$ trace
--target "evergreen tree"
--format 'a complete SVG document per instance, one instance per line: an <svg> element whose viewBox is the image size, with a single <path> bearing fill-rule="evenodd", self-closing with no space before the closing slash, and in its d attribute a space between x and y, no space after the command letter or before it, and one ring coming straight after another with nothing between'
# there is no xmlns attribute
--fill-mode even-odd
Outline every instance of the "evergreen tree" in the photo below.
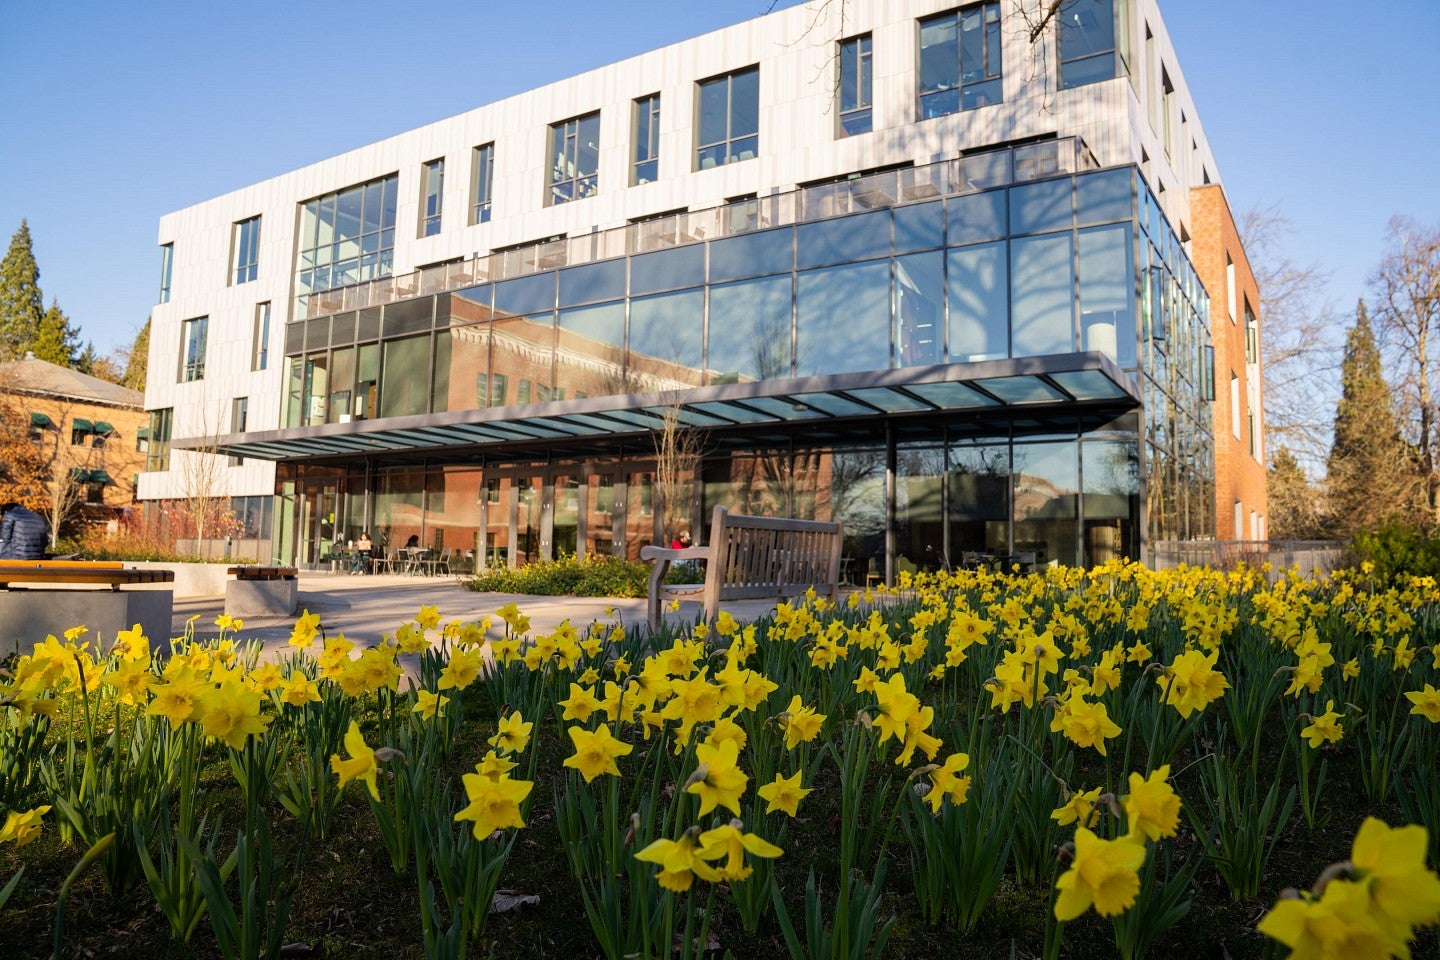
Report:
<svg viewBox="0 0 1440 960"><path fill-rule="evenodd" d="M26 348L32 351L37 358L61 366L71 368L76 366L79 352L78 329L71 324L68 318L53 299L49 309L45 311L30 343Z"/></svg>
<svg viewBox="0 0 1440 960"><path fill-rule="evenodd" d="M148 365L148 355L151 321L148 316L146 321L137 334L127 353L123 376L119 382L124 386L143 392L145 387Z"/></svg>
<svg viewBox="0 0 1440 960"><path fill-rule="evenodd" d="M1363 299L1357 306L1355 322L1348 333L1341 369L1342 394L1337 406L1333 442L1327 466L1330 508L1335 534L1346 538L1361 530L1372 529L1389 517L1413 522L1423 489L1414 458L1402 437Z"/></svg>
<svg viewBox="0 0 1440 960"><path fill-rule="evenodd" d="M1267 473L1267 501L1269 509L1269 535L1275 539L1321 539L1327 536L1328 532L1321 510L1320 493L1309 479L1300 463L1288 447L1280 446Z"/></svg>
<svg viewBox="0 0 1440 960"><path fill-rule="evenodd" d="M21 225L12 237L7 253L0 263L0 361L18 358L28 349L44 316L43 300L39 282L39 269L33 253L32 241L27 221L22 219Z"/></svg>

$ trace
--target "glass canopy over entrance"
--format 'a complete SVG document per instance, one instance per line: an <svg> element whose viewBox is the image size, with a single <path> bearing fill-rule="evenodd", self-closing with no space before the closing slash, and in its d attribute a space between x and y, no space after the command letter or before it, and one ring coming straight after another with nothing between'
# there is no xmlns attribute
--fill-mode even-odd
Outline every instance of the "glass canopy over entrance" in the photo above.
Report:
<svg viewBox="0 0 1440 960"><path fill-rule="evenodd" d="M963 414L980 428L991 423L1002 434L1011 420L1054 412L1071 416L1085 411L1121 413L1141 405L1136 381L1104 354L1092 352L702 387L669 394L639 394L471 410L227 435L219 438L218 453L279 461L328 461L369 454L470 450L490 456L584 455L602 452L611 441L652 435L672 416L685 426L703 429L714 443L743 445L745 436L783 426L858 436L883 436L885 423ZM176 448L214 449L208 440L178 441Z"/></svg>

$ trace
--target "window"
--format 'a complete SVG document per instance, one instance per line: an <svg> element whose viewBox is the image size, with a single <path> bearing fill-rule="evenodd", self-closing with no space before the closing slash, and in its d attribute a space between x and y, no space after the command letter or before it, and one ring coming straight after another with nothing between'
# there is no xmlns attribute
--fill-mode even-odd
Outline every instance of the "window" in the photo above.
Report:
<svg viewBox="0 0 1440 960"><path fill-rule="evenodd" d="M849 136L872 132L872 36L867 34L842 41L840 49L840 83L839 96L840 120L842 135Z"/></svg>
<svg viewBox="0 0 1440 960"><path fill-rule="evenodd" d="M70 442L72 446L83 446L94 430L91 421L77 417L72 422L72 429Z"/></svg>
<svg viewBox="0 0 1440 960"><path fill-rule="evenodd" d="M101 482L92 481L87 478L85 486L85 502L88 504L104 504L104 490L105 484Z"/></svg>
<svg viewBox="0 0 1440 960"><path fill-rule="evenodd" d="M237 397L232 400L230 433L242 433L247 429L248 415L248 397ZM229 462L231 466L237 466L243 464L243 457L231 456Z"/></svg>
<svg viewBox="0 0 1440 960"><path fill-rule="evenodd" d="M297 320L306 315L307 295L387 276L392 274L398 176L392 175L307 201L302 208L296 267Z"/></svg>
<svg viewBox="0 0 1440 960"><path fill-rule="evenodd" d="M657 93L634 101L633 144L634 152L631 183L635 185L653 182L658 179L659 134L660 118L660 95Z"/></svg>
<svg viewBox="0 0 1440 960"><path fill-rule="evenodd" d="M444 159L440 158L425 163L422 168L420 218L418 237L426 237L438 234L441 229L441 222L444 170Z"/></svg>
<svg viewBox="0 0 1440 960"><path fill-rule="evenodd" d="M173 420L173 408L165 408L152 411L148 435L150 442L148 446L145 471L164 471L170 468L170 445Z"/></svg>
<svg viewBox="0 0 1440 960"><path fill-rule="evenodd" d="M135 452L144 454L148 452L150 444L149 439L150 430L148 426L142 426L137 429L135 445Z"/></svg>
<svg viewBox="0 0 1440 960"><path fill-rule="evenodd" d="M1237 375L1232 371L1230 386L1230 406L1232 434L1237 439L1241 438L1240 388L1240 383Z"/></svg>
<svg viewBox="0 0 1440 960"><path fill-rule="evenodd" d="M1162 65L1161 72L1161 84L1162 96L1160 105L1163 143L1167 158L1173 158L1175 151L1174 107L1175 89L1166 69Z"/></svg>
<svg viewBox="0 0 1440 960"><path fill-rule="evenodd" d="M270 335L271 307L271 302L263 302L256 305L252 351L252 371L261 371L268 368L268 356Z"/></svg>
<svg viewBox="0 0 1440 960"><path fill-rule="evenodd" d="M1226 279L1229 317L1233 325L1237 319L1237 304L1236 271L1232 258L1226 254Z"/></svg>
<svg viewBox="0 0 1440 960"><path fill-rule="evenodd" d="M1233 502L1234 524L1234 536L1236 540L1243 540L1244 536L1244 531L1243 527L1244 519L1244 512L1242 502L1238 499Z"/></svg>
<svg viewBox="0 0 1440 960"><path fill-rule="evenodd" d="M203 379L205 371L205 363L208 317L202 317L184 321L182 325L182 347L180 382L191 382Z"/></svg>
<svg viewBox="0 0 1440 960"><path fill-rule="evenodd" d="M92 449L100 449L104 448L109 437L115 433L113 426L106 422L98 421L93 424L90 442Z"/></svg>
<svg viewBox="0 0 1440 960"><path fill-rule="evenodd" d="M986 2L920 21L920 102L922 118L932 118L1001 102L1003 96L1000 21L1000 9L997 0Z"/></svg>
<svg viewBox="0 0 1440 960"><path fill-rule="evenodd" d="M1110 79L1117 75L1117 56L1121 70L1125 70L1122 51L1118 49L1117 38L1124 30L1117 30L1117 13L1124 16L1123 5L1115 0L1067 0L1058 14L1058 53L1060 66L1059 87L1063 89Z"/></svg>
<svg viewBox="0 0 1440 960"><path fill-rule="evenodd" d="M170 301L173 264L174 244L163 244L162 249L162 259L159 303L166 303Z"/></svg>
<svg viewBox="0 0 1440 960"><path fill-rule="evenodd" d="M553 205L593 196L598 190L598 148L600 116L598 112L550 125L550 154L552 158L549 201Z"/></svg>
<svg viewBox="0 0 1440 960"><path fill-rule="evenodd" d="M1259 444L1258 432L1256 428L1255 416L1253 409L1247 412L1247 422L1248 446L1251 457L1258 460L1259 458Z"/></svg>
<svg viewBox="0 0 1440 960"><path fill-rule="evenodd" d="M471 211L469 221L471 225L489 222L491 217L494 171L494 143L475 147L472 162Z"/></svg>
<svg viewBox="0 0 1440 960"><path fill-rule="evenodd" d="M1245 338L1246 360L1248 364L1258 364L1258 327L1256 318L1247 300L1244 308L1245 316Z"/></svg>
<svg viewBox="0 0 1440 960"><path fill-rule="evenodd" d="M261 218L257 216L233 224L233 284L240 284L255 280L258 272L258 250Z"/></svg>
<svg viewBox="0 0 1440 960"><path fill-rule="evenodd" d="M730 163L754 158L758 153L758 114L759 70L758 66L702 82L698 86L699 114L697 153L697 169L703 170Z"/></svg>

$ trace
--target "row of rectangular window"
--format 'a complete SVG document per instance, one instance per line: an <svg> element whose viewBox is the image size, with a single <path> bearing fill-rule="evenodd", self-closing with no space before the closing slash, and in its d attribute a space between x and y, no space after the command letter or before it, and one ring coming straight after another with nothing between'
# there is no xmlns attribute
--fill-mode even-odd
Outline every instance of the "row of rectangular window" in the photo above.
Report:
<svg viewBox="0 0 1440 960"><path fill-rule="evenodd" d="M392 267L395 175L307 202L301 240L302 292L326 290L388 275ZM998 0L987 0L918 21L920 53L918 92L921 118L933 118L1002 101L1001 11ZM754 66L697 83L698 118L694 164L697 171L757 157L759 150L759 67ZM1057 15L1062 88L1112 78L1118 65L1124 70L1125 0L1066 0ZM594 112L550 125L550 170L546 203L553 205L591 196L598 192L599 112ZM840 41L838 63L839 134L847 137L872 131L873 78L872 37L867 34ZM659 173L660 93L633 100L631 185L655 182ZM493 203L494 143L473 148L469 224L489 222ZM436 236L442 229L444 157L423 164L418 237ZM248 282L257 278L260 216L233 224L232 284ZM163 253L160 303L169 302L174 245L166 244ZM318 230L326 203L331 206L336 237L354 241L352 250ZM335 207L351 206L352 230L340 230L346 212Z"/></svg>
<svg viewBox="0 0 1440 960"><path fill-rule="evenodd" d="M179 382L194 382L204 379L208 341L208 316L183 320L181 339L182 347L180 363ZM256 305L253 329L251 371L262 371L268 368L269 346L271 327L271 303L267 301Z"/></svg>

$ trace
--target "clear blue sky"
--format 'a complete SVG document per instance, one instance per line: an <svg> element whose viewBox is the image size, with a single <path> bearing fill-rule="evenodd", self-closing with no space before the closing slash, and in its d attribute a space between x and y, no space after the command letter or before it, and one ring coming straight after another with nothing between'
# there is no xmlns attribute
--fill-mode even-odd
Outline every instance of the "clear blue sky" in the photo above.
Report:
<svg viewBox="0 0 1440 960"><path fill-rule="evenodd" d="M248 4L7 0L0 10L0 244L28 217L46 298L54 297L103 353L130 340L156 299L158 282L157 222L162 214L323 158L563 77L763 13L770 0L556 0L544 5L497 2L437 2L420 7L363 0L254 1ZM1332 273L1326 298L1348 311L1383 249L1384 223L1397 211L1440 222L1440 92L1440 5L1433 1L1270 3L1242 0L1162 0L1162 8L1234 208L1276 204L1294 224L1287 252Z"/></svg>

